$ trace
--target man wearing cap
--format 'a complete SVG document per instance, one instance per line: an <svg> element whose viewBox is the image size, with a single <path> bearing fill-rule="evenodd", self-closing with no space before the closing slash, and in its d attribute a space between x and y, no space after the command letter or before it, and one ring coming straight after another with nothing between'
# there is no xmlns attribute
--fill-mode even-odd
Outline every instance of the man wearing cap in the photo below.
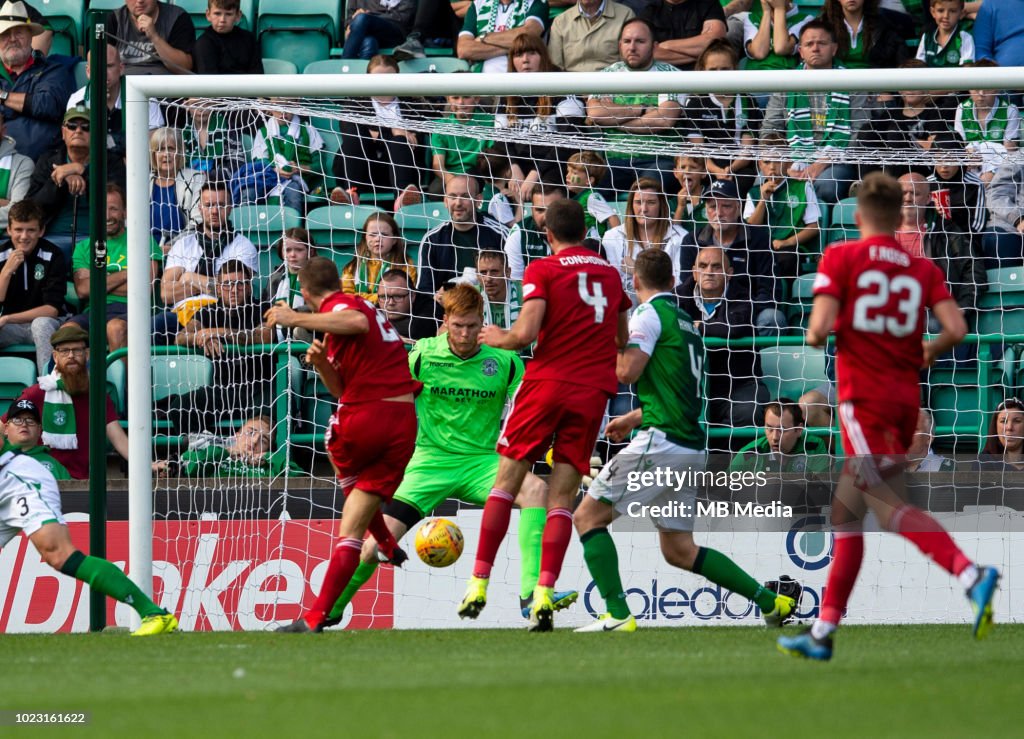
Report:
<svg viewBox="0 0 1024 739"><path fill-rule="evenodd" d="M17 143L18 152L34 160L58 141L58 129L67 100L74 88L73 70L68 62L71 58L51 59L32 48L32 38L45 32L44 26L31 21L25 3L7 1L0 8L0 110L8 124L9 133Z"/></svg>
<svg viewBox="0 0 1024 739"><path fill-rule="evenodd" d="M40 377L38 383L24 390L20 398L29 400L42 410L42 441L51 448L51 455L66 467L73 479L87 479L89 475L89 413L88 334L79 326L72 324L59 328L51 338L55 368L50 374ZM126 460L128 453L128 437L118 422L116 410L110 398L106 396L106 435L114 449Z"/></svg>
<svg viewBox="0 0 1024 739"><path fill-rule="evenodd" d="M89 232L89 208L90 114L86 107L78 107L67 111L63 117L62 133L63 143L52 148L38 159L33 172L27 197L38 203L48 215L45 224L48 238L63 249L69 261L74 243ZM108 158L108 181L123 182L125 178L124 168L118 157Z"/></svg>
<svg viewBox="0 0 1024 739"><path fill-rule="evenodd" d="M30 400L22 398L14 400L8 410L5 431L7 444L39 462L58 480L70 480L70 475L65 467L49 454L49 448L41 443L42 416L38 407Z"/></svg>
<svg viewBox="0 0 1024 739"><path fill-rule="evenodd" d="M176 631L178 624L176 617L158 606L116 566L105 559L86 555L73 545L62 511L60 493L55 477L39 460L39 455L23 449L19 439L30 430L36 435L41 415L37 402L21 398L13 404L8 414L7 426L9 437L0 450L0 547L4 546L21 531L30 540L45 562L59 572L88 584L93 591L102 593L133 608L142 619L142 623L132 636L149 636Z"/></svg>
<svg viewBox="0 0 1024 739"><path fill-rule="evenodd" d="M109 13L106 22L106 30L110 37L115 39L127 74L189 74L193 68L192 54L195 46L195 29L189 13L180 7L156 0L126 0L124 6Z"/></svg>
<svg viewBox="0 0 1024 739"><path fill-rule="evenodd" d="M741 202L738 189L733 180L715 180L705 197L708 225L696 234L696 243L684 244L680 255L681 270L684 275L692 269L699 249L706 246L718 246L723 248L735 273L731 281L740 283L736 287L748 295L753 304L758 335L777 335L787 324L784 314L775 306L782 297L782 280L775 277L774 254L768 243L767 228L745 224L741 216Z"/></svg>
<svg viewBox="0 0 1024 739"><path fill-rule="evenodd" d="M64 314L64 301L67 271L65 259L60 249L43 238L43 213L40 207L27 199L11 205L8 215L9 221L7 229L10 238L0 245L0 348L16 344L30 343L35 345L37 369L41 375L50 361L51 353L51 336L59 325L58 318Z"/></svg>
<svg viewBox="0 0 1024 739"><path fill-rule="evenodd" d="M108 350L112 351L127 346L127 265L128 247L126 225L126 194L120 185L110 182L106 189L106 213L107 255L105 285L105 300L106 330ZM92 252L90 239L86 238L79 241L75 246L72 263L72 273L75 290L83 305L83 312L69 319L69 324L79 325L85 332L89 330L90 316L93 310L100 310L100 301L90 301L90 271ZM163 255L158 243L150 236L150 284L156 280Z"/></svg>

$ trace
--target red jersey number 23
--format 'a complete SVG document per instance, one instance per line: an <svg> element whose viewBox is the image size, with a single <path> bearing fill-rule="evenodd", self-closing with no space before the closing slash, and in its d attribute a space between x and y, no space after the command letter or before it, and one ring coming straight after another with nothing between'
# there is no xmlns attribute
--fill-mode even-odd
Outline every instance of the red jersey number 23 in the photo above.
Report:
<svg viewBox="0 0 1024 739"><path fill-rule="evenodd" d="M860 290L868 291L861 294L854 302L853 329L872 334L888 334L897 338L908 336L917 330L923 291L921 284L916 278L906 275L889 276L879 270L867 270L858 277L857 286ZM896 301L895 306L889 307L892 300Z"/></svg>

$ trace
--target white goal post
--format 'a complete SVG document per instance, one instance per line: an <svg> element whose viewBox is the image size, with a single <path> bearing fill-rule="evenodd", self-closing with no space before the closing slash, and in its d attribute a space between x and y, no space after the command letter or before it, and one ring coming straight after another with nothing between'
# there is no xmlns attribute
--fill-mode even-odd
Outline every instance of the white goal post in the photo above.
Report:
<svg viewBox="0 0 1024 739"><path fill-rule="evenodd" d="M977 89L1024 90L1024 68L948 69L912 69L805 71L638 73L554 73L489 75L473 74L166 76L128 76L125 81L127 144L127 195L129 250L132 256L128 266L128 337L129 355L127 384L129 452L129 570L131 579L147 594L153 591L153 514L151 368L150 355L151 341L149 260L150 204L149 100L153 98L174 99L193 97L228 98L364 98L381 94L416 97L459 94L489 96L544 94L563 95L654 93L690 94L743 92L748 93L831 91L870 92L908 90L958 90Z"/></svg>

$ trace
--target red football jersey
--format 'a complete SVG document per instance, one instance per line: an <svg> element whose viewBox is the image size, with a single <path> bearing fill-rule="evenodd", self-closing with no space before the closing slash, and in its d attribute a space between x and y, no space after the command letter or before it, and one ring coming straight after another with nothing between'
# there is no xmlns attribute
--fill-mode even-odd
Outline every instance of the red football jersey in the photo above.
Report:
<svg viewBox="0 0 1024 739"><path fill-rule="evenodd" d="M325 340L326 357L338 373L343 384L342 403L357 403L398 396L413 392L415 388L408 366L408 355L398 334L381 311L366 300L353 295L337 292L325 299L320 307L320 312L336 312L344 310L358 310L368 318L370 328L366 334L346 335L327 334Z"/></svg>
<svg viewBox="0 0 1024 739"><path fill-rule="evenodd" d="M836 335L838 400L843 401L871 399L916 406L920 404L919 374L923 361L922 338L925 331L925 309L952 298L942 273L929 259L912 256L893 237L881 236L830 246L823 255L814 285L814 295L830 295L840 300L840 309L834 329Z"/></svg>
<svg viewBox="0 0 1024 739"><path fill-rule="evenodd" d="M618 271L596 253L583 247L573 247L530 263L525 270L523 284L523 300L544 299L547 303L532 361L527 364L524 380L555 380L593 387L612 393L618 388L615 371L617 355L616 339L619 313L630 308L632 303L622 287L622 278Z"/></svg>

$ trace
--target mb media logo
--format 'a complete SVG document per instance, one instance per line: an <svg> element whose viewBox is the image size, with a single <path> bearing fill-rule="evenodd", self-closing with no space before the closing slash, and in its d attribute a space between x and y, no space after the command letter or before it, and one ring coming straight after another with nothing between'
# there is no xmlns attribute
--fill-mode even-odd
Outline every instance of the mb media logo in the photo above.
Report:
<svg viewBox="0 0 1024 739"><path fill-rule="evenodd" d="M822 530L827 522L823 516L809 516L795 522L791 527L786 538L786 547L789 558L799 568L812 571L822 569L828 566L832 558L833 536L831 532Z"/></svg>

